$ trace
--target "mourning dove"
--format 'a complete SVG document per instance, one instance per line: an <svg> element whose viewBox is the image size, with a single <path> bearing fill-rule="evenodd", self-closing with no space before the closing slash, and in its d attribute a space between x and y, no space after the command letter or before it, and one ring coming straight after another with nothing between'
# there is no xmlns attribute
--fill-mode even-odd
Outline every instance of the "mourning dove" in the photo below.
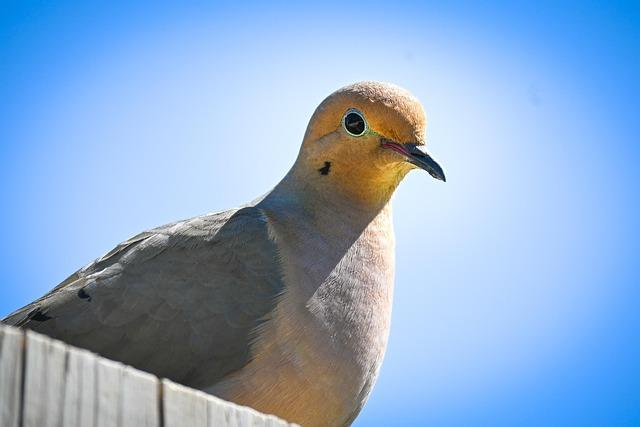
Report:
<svg viewBox="0 0 640 427"><path fill-rule="evenodd" d="M324 100L312 116L295 164L278 185L263 197L243 207L184 220L141 233L75 273L43 297L6 317L4 323L25 327L175 381L305 426L349 426L364 405L379 371L389 333L394 275L394 245L390 197L407 172L418 167L444 182L443 170L424 149L426 119L419 101L403 89L387 83L361 82L339 89Z"/></svg>

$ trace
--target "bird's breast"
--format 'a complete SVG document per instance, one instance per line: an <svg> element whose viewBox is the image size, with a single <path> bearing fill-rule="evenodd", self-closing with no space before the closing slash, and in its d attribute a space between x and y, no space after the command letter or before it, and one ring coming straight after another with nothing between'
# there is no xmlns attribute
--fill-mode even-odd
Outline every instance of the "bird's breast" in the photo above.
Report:
<svg viewBox="0 0 640 427"><path fill-rule="evenodd" d="M390 323L394 268L394 242L390 222L374 222L337 256L323 257L316 245L313 256L306 254L304 244L293 247L282 246L283 272L287 284L286 291L271 318L260 331L252 349L254 356L249 364L226 381L216 386L213 393L305 426L321 425L326 426L349 424L358 413L365 401L375 381L386 347Z"/></svg>

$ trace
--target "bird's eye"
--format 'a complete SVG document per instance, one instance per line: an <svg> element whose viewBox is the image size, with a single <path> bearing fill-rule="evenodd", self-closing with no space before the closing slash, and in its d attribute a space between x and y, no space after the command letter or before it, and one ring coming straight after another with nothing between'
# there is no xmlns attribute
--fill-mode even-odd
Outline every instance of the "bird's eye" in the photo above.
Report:
<svg viewBox="0 0 640 427"><path fill-rule="evenodd" d="M365 120L362 114L358 111L353 109L348 111L345 115L343 120L343 124L345 129L350 135L355 136L361 136L365 133L367 129L367 125Z"/></svg>

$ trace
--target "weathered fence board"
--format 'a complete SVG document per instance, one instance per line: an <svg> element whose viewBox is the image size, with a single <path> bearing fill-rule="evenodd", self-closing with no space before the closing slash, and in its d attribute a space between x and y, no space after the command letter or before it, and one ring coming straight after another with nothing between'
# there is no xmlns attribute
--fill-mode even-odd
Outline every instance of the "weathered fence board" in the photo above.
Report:
<svg viewBox="0 0 640 427"><path fill-rule="evenodd" d="M96 425L95 420L96 388L96 358L91 352L70 347L68 348L66 382L63 415L63 426L74 427L92 426Z"/></svg>
<svg viewBox="0 0 640 427"><path fill-rule="evenodd" d="M196 390L190 389L165 379L162 380L163 388L164 427L178 427L186 425L205 427L282 427L291 425L273 416L260 413L252 409L234 404ZM189 418L185 420L185 413Z"/></svg>
<svg viewBox="0 0 640 427"><path fill-rule="evenodd" d="M152 375L132 368L128 366L123 366L122 371L121 393L122 399L122 408L121 406L122 420L120 426L145 427L155 427L160 425L159 402L158 403L160 383L158 379Z"/></svg>
<svg viewBox="0 0 640 427"><path fill-rule="evenodd" d="M28 331L26 335L25 372L23 400L23 427L56 427L61 425L65 382L66 346L61 342L49 339L41 335Z"/></svg>
<svg viewBox="0 0 640 427"><path fill-rule="evenodd" d="M163 380L163 399L164 421L165 427L180 427L184 423L188 425L207 427L207 400L203 393L198 391L186 388L167 380Z"/></svg>
<svg viewBox="0 0 640 427"><path fill-rule="evenodd" d="M13 427L18 427L20 419L22 384L23 344L24 336L19 330L12 328L0 328L0 426Z"/></svg>
<svg viewBox="0 0 640 427"><path fill-rule="evenodd" d="M252 409L230 403L196 390L190 389L165 379L161 381L152 375L114 361L102 358L88 351L71 347L61 342L33 332L0 325L0 427L83 427L87 426L110 427L283 427L292 425L273 416L262 414Z"/></svg>

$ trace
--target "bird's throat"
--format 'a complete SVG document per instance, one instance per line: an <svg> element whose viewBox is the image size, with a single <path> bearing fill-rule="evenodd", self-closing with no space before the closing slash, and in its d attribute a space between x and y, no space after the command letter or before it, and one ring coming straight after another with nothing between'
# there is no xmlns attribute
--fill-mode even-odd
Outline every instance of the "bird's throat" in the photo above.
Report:
<svg viewBox="0 0 640 427"><path fill-rule="evenodd" d="M315 207L319 204L329 205L336 213L353 211L375 215L389 202L395 190L410 168L402 164L382 165L348 162L341 159L326 159L324 160L294 165L288 176L296 188L292 188L304 204Z"/></svg>

